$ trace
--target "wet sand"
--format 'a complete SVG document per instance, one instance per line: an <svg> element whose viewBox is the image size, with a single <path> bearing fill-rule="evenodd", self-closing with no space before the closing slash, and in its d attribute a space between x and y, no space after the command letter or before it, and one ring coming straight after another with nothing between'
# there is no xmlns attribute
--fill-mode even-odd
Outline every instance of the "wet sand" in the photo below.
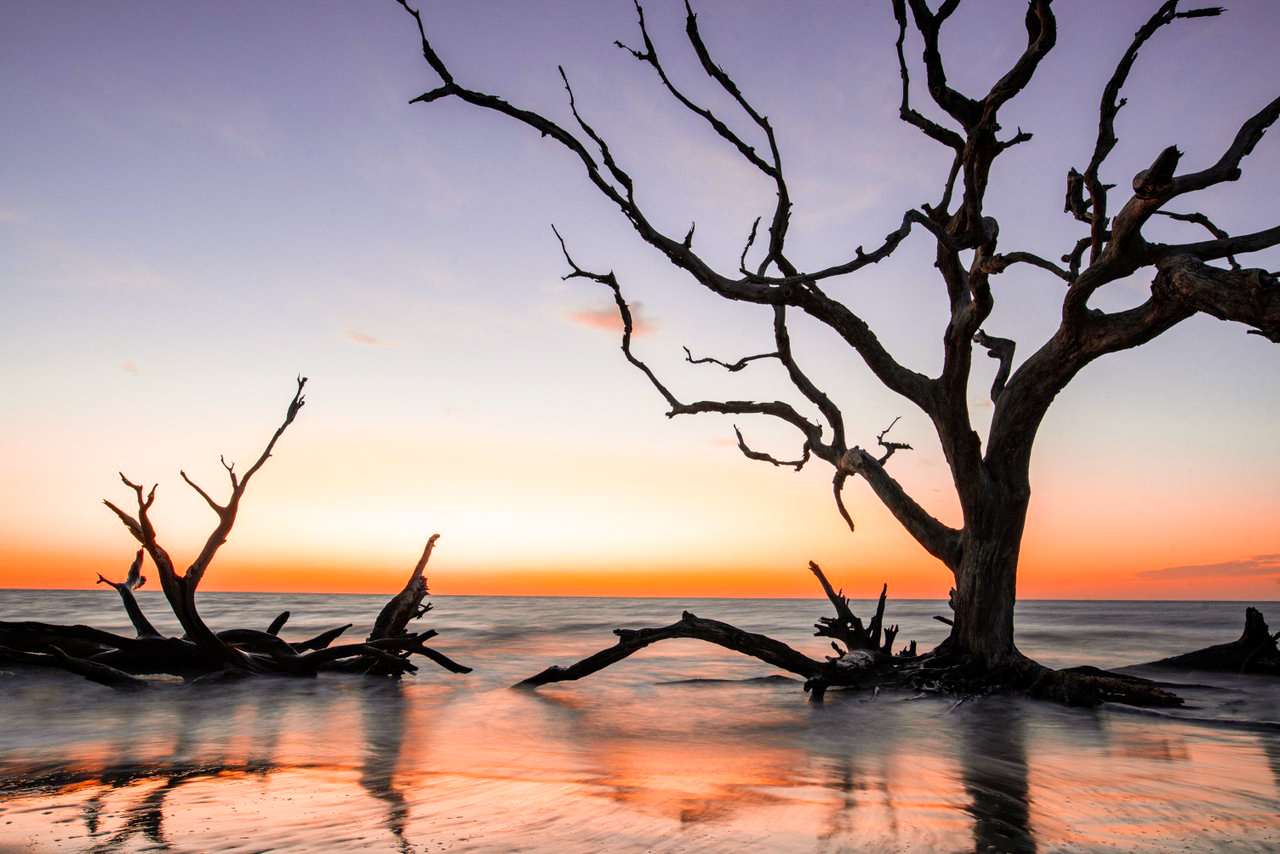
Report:
<svg viewBox="0 0 1280 854"><path fill-rule="evenodd" d="M1258 680L1224 679L1217 690L1189 692L1190 709L1156 717L1117 707L1081 711L1007 697L969 701L832 692L823 706L807 704L797 682L773 677L768 667L693 641L671 641L591 679L528 692L505 687L553 660L562 663L610 642L593 627L564 628L583 617L581 602L562 607L531 616L528 627L440 637L442 650L484 665L472 679L430 670L400 684L353 677L245 682L219 687L169 686L141 696L124 696L67 675L19 673L0 678L0 851L535 851L539 852L638 851L1273 851L1280 847L1280 743L1275 686Z"/></svg>

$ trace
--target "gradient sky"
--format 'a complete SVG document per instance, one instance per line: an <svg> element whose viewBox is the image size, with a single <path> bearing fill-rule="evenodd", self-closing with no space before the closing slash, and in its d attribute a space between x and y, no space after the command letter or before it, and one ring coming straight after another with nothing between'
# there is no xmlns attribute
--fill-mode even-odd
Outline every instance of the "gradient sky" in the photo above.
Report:
<svg viewBox="0 0 1280 854"><path fill-rule="evenodd" d="M950 575L909 539L859 482L845 490L859 530L849 534L830 501L830 471L817 463L799 474L742 459L726 417L665 419L662 400L621 357L607 291L569 281L550 224L556 223L583 267L616 270L646 327L635 346L683 397L771 398L785 393L769 365L731 375L682 363L682 346L724 359L771 350L769 313L718 304L637 241L562 150L519 125L456 103L407 104L437 82L422 62L412 21L390 0L378 2L71 3L0 3L0 413L0 586L80 587L124 574L135 545L100 501L130 499L116 472L160 486L154 515L162 543L185 566L214 521L177 472L182 468L217 495L225 485L219 454L248 467L283 415L297 373L309 376L308 404L248 493L236 528L201 589L390 591L399 587L430 533L443 534L429 571L435 593L814 596L806 561L817 560L854 595L946 597ZM1095 362L1058 400L1039 437L1019 593L1032 597L1280 599L1280 348L1237 327L1198 317L1144 348ZM887 3L704 1L696 4L710 49L778 129L795 204L792 255L811 270L878 243L908 207L937 199L947 152L897 121L896 33ZM732 269L752 220L769 209L770 187L697 121L673 107L647 69L610 44L638 39L627 1L433 2L424 10L436 44L462 83L567 120L557 63L565 65L583 112L609 138L659 225L680 234L695 220L698 249ZM1104 180L1123 186L1166 145L1179 145L1187 172L1214 162L1241 122L1277 94L1280 4L1253 0L1216 19L1176 22L1146 47L1133 74ZM1059 257L1082 232L1061 209L1066 170L1088 163L1102 84L1153 3L1076 0L1059 4L1059 45L1004 123L1036 135L998 160L987 210L1001 221L1001 247ZM947 522L956 516L942 457L925 417L875 383L831 337L797 323L797 355L845 406L851 441L866 445L897 415L893 436L917 449L894 457L890 471ZM946 309L927 237L914 233L898 257L839 287L905 363L935 373ZM953 85L983 91L1022 49L1021 9L993 0L962 9L944 41ZM1245 163L1245 180L1174 208L1204 210L1233 234L1275 225L1280 211L1280 141L1272 134ZM1030 354L1055 326L1061 283L1031 269L998 278L996 311L987 327ZM673 74L747 130L691 63L679 2L646 3L653 34ZM770 423L738 422L753 443L788 457L800 441ZM1141 301L1145 282L1115 285L1094 303L1108 310ZM972 400L981 425L992 363L978 358ZM1191 225L1156 223L1150 234L1165 240L1202 239ZM1247 266L1280 267L1275 251L1245 258Z"/></svg>

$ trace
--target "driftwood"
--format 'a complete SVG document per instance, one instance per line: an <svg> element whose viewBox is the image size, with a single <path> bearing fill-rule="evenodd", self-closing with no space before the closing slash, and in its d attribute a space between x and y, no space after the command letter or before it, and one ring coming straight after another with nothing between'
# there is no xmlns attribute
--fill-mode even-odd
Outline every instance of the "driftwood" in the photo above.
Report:
<svg viewBox="0 0 1280 854"><path fill-rule="evenodd" d="M820 617L815 625L815 636L831 638L836 655L818 661L773 638L684 612L678 622L660 628L616 629L617 643L566 667L551 666L513 687L529 688L586 677L620 661L658 641L675 638L691 638L723 646L802 677L811 701L821 702L828 688L900 688L923 694L946 694L966 697L1008 691L1074 706L1094 706L1107 701L1147 707L1179 706L1184 702L1165 683L1091 667L1052 670L1024 657L995 670L973 656L957 652L948 640L929 653L917 654L915 641L895 655L891 650L898 626L883 627L888 585L882 588L874 616L866 626L853 612L843 592L835 590L816 563L809 566L835 610L836 617ZM1276 642L1280 633L1271 634L1260 612L1250 607L1246 613L1246 630L1239 640L1156 662L1146 666L1280 675L1280 660Z"/></svg>
<svg viewBox="0 0 1280 854"><path fill-rule="evenodd" d="M662 628L624 629L613 630L618 639L616 644L567 667L552 666L521 682L515 687L535 687L554 682L577 680L610 666L658 641L675 638L689 638L706 641L762 660L779 668L810 679L817 677L826 669L823 663L810 658L781 642L762 635L744 631L726 623L698 617L685 610L678 622Z"/></svg>
<svg viewBox="0 0 1280 854"><path fill-rule="evenodd" d="M1277 648L1277 640L1280 636L1280 632L1271 633L1262 613L1257 608L1249 607L1246 611L1244 630L1240 638L1232 642L1212 646L1199 650L1151 662L1145 666L1153 667L1269 675L1280 675L1280 652Z"/></svg>
<svg viewBox="0 0 1280 854"><path fill-rule="evenodd" d="M98 581L116 589L137 635L133 639L87 626L0 621L0 664L62 669L120 690L138 690L152 684L139 676L165 674L193 681L263 674L310 677L327 670L358 672L395 678L418 669L411 656L421 656L454 673L465 673L471 670L424 644L436 631L409 632L407 626L431 609L422 600L428 591L424 571L439 534L431 536L404 589L385 605L366 641L332 646L350 624L292 643L278 636L291 615L285 610L265 630L244 627L214 632L200 616L195 599L197 588L212 560L232 529L241 499L253 475L265 464L276 444L304 405L303 390L307 379L300 377L284 420L254 464L241 476L223 459L232 495L221 505L184 473L180 475L213 510L219 520L193 564L180 575L159 540L148 515L157 494L154 486L148 491L121 474L121 481L135 493L137 510L133 515L110 502L104 502L141 545L122 583L98 575ZM184 631L183 637L163 637L144 614L134 593L147 582L142 572L144 556L149 556L157 572L166 600Z"/></svg>
<svg viewBox="0 0 1280 854"><path fill-rule="evenodd" d="M804 688L814 702L821 702L828 686L865 686L871 677L889 661L897 625L885 630L883 643L880 639L887 590L887 584L882 590L876 614L867 628L853 613L845 596L832 587L817 563L810 563L810 568L835 608L836 618L819 618L814 635L831 637L845 643L845 649L833 640L832 645L837 654L822 661L812 658L775 639L714 620L701 618L685 610L678 622L661 628L616 629L617 643L567 667L552 666L520 682L514 688L533 688L555 682L577 680L610 666L660 640L683 638L702 640L742 653L804 678ZM904 662L915 657L913 640L908 654L898 657Z"/></svg>

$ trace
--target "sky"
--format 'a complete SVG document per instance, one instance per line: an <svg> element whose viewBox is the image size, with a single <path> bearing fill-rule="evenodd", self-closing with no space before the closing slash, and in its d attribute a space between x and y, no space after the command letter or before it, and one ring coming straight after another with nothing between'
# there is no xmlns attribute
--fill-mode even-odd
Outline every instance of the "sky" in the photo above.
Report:
<svg viewBox="0 0 1280 854"><path fill-rule="evenodd" d="M793 398L769 364L733 374L683 362L683 348L726 360L771 350L769 312L719 303L638 241L563 150L524 127L460 103L408 104L438 82L422 60L413 21L393 2L0 2L0 490L0 587L81 588L124 575L136 545L100 501L129 502L118 473L159 488L153 514L160 540L181 567L192 559L216 520L178 471L220 496L227 487L219 456L247 468L281 420L299 374L308 376L307 404L247 493L237 525L202 590L397 591L431 533L442 534L428 571L433 593L517 595L813 596L812 559L852 596L945 597L952 581L858 482L845 489L856 533L835 512L828 469L816 461L799 473L743 459L725 416L665 418L663 400L623 358L608 291L565 274L553 223L582 267L615 271L643 326L634 346L682 397ZM1235 326L1199 317L1143 348L1096 361L1058 398L1038 437L1018 591L1027 598L1280 599L1280 348ZM777 129L794 202L791 257L812 270L878 244L909 208L938 198L949 160L944 150L897 120L899 81L889 4L695 1L709 49ZM696 221L696 249L733 270L753 218L770 212L771 187L708 129L666 97L651 71L611 44L639 42L634 8L623 0L430 0L423 11L434 42L460 82L568 122L562 64L582 110L637 179L639 199L660 226L680 235ZM1277 94L1279 5L1253 0L1218 18L1175 22L1141 52L1117 126L1120 143L1101 175L1122 188L1168 144L1179 145L1187 172L1214 163L1241 123ZM1154 3L1076 0L1058 5L1059 44L1004 121L1035 135L997 161L986 211L1001 222L1001 247L1060 257L1082 233L1061 207L1067 169L1088 164L1102 85ZM867 447L898 416L892 436L916 449L893 457L889 471L945 522L959 521L942 455L925 416L875 382L830 335L797 322L796 356L844 407L850 440ZM936 373L946 306L927 236L917 231L895 257L832 289L863 315L902 362ZM943 32L951 84L977 95L1009 66L1025 42L1018 3L967 3ZM1245 162L1244 179L1173 209L1203 211L1233 234L1275 226L1280 195L1280 140L1272 133ZM1061 283L1037 270L1015 270L996 280L996 309L986 328L1030 354L1057 326ZM746 134L751 128L700 72L684 38L682 3L645 3L653 37L673 76ZM786 458L799 451L796 434L758 419L738 420L750 442ZM1111 310L1142 301L1146 279L1113 284L1093 304ZM970 409L982 433L993 362L977 358ZM1194 226L1161 221L1148 234L1167 242L1203 239ZM1247 266L1280 267L1275 250L1242 259ZM914 103L928 112L918 72Z"/></svg>

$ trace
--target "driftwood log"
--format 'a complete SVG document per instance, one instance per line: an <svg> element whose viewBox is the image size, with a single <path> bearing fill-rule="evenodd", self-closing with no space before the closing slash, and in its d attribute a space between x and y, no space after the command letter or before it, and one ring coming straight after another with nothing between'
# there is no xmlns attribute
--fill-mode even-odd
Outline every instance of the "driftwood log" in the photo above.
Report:
<svg viewBox="0 0 1280 854"><path fill-rule="evenodd" d="M148 491L121 474L121 480L135 494L137 510L131 514L109 501L104 502L141 545L123 582L116 582L99 575L98 581L116 589L137 636L131 638L86 626L0 621L0 664L62 669L120 690L139 690L153 684L143 676L165 674L196 681L260 674L312 677L323 671L358 672L393 678L418 670L411 658L419 655L452 672L465 674L471 670L426 645L436 631L410 632L407 626L431 609L423 600L428 590L424 570L439 535L431 536L404 589L384 606L370 635L362 642L332 645L351 625L337 627L310 638L289 642L278 636L291 615L285 610L266 629L236 628L216 632L204 622L196 606L195 593L215 555L231 531L245 490L303 406L306 379L300 377L285 417L256 461L241 476L223 459L232 490L229 498L221 505L182 471L181 478L207 502L219 520L199 554L186 571L179 575L168 552L161 546L148 514L156 498L155 486ZM147 582L141 568L148 555L157 573L165 598L185 633L180 637L163 637L144 614L134 593Z"/></svg>
<svg viewBox="0 0 1280 854"><path fill-rule="evenodd" d="M519 689L584 678L620 661L658 641L675 638L689 638L712 643L758 659L804 679L804 688L813 702L822 702L828 688L898 688L926 694L948 694L963 698L1000 691L1012 691L1073 706L1094 706L1107 701L1139 706L1162 707L1182 705L1183 700L1167 689L1177 686L1087 666L1054 671L1025 657L1002 668L993 670L971 656L956 652L947 641L931 652L918 655L915 640L895 655L892 648L899 627L883 625L888 585L883 586L874 615L866 626L853 612L842 590L836 591L816 563L809 566L835 610L835 617L820 617L815 625L815 636L831 638L835 655L818 661L773 638L684 612L678 622L659 628L616 629L617 643L566 667L551 666L515 685ZM1276 642L1280 633L1271 634L1259 610L1250 607L1246 613L1246 629L1239 640L1149 664L1157 667L1280 675L1280 660Z"/></svg>
<svg viewBox="0 0 1280 854"><path fill-rule="evenodd" d="M1253 674L1280 676L1280 652L1277 648L1277 640L1280 636L1280 632L1271 633L1262 613L1256 608L1250 607L1246 609L1245 626L1240 638L1232 642L1212 646L1199 650L1151 662L1146 666L1162 668Z"/></svg>

